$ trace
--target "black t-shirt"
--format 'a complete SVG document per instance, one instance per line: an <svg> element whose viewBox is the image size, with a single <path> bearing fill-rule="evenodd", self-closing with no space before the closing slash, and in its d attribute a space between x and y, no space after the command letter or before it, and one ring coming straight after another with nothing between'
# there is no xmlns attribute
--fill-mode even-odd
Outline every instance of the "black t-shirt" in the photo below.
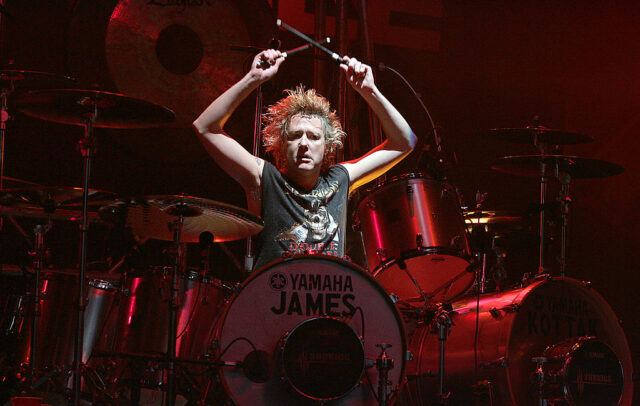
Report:
<svg viewBox="0 0 640 406"><path fill-rule="evenodd" d="M347 204L349 185L349 176L345 167L339 164L331 167L326 173L321 175L314 189L308 192L284 178L274 165L265 161L262 176L262 215L264 222L264 228L258 238L258 255L255 266L257 269L280 257L286 252L294 254L316 253L342 257L344 253Z"/></svg>

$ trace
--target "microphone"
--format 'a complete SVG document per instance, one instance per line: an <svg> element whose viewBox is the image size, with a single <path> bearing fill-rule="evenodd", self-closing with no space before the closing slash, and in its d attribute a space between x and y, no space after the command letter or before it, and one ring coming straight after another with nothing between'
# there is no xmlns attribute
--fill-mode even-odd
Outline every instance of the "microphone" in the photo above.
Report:
<svg viewBox="0 0 640 406"><path fill-rule="evenodd" d="M248 353L245 357L242 363L242 368L246 378L255 383L265 383L273 374L274 367L270 356L267 352L260 350L255 350Z"/></svg>

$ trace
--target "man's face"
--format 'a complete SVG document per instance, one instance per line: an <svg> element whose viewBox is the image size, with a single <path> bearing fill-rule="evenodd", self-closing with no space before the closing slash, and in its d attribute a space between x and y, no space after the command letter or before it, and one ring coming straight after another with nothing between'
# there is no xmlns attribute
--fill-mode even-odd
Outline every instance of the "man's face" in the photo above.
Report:
<svg viewBox="0 0 640 406"><path fill-rule="evenodd" d="M290 120L285 141L285 149L287 168L287 172L297 172L301 174L313 172L319 173L323 162L325 147L325 140L322 121L319 117L306 115L296 114Z"/></svg>

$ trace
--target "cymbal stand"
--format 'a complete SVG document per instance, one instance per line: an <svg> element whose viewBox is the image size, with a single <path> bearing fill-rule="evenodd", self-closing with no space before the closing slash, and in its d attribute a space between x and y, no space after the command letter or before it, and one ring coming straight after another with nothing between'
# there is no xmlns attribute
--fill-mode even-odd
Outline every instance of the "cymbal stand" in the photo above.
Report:
<svg viewBox="0 0 640 406"><path fill-rule="evenodd" d="M73 366L73 405L80 406L80 397L83 367L82 362L84 331L84 320L86 305L86 301L84 297L84 286L86 266L86 258L88 227L89 223L88 218L88 207L89 187L91 167L91 158L95 150L94 125L96 119L98 115L98 100L83 100L82 102L86 107L90 107L93 111L87 114L84 129L84 136L77 144L83 158L84 171L81 234L80 265L77 290L77 319Z"/></svg>
<svg viewBox="0 0 640 406"><path fill-rule="evenodd" d="M569 217L571 206L571 200L569 194L569 185L571 178L569 174L562 172L557 176L561 184L561 187L559 197L561 221L561 243L559 260L560 264L560 277L566 277L567 261L567 237Z"/></svg>
<svg viewBox="0 0 640 406"><path fill-rule="evenodd" d="M167 383L166 398L166 406L175 406L176 395L175 391L176 387L176 353L177 331L178 294L179 289L178 284L178 270L184 271L186 258L185 251L185 246L181 241L181 235L184 224L184 218L187 207L183 204L177 204L178 219L173 224L174 242L176 246L176 253L175 264L172 268L171 289L169 308L170 315L167 353L168 363L166 385Z"/></svg>
<svg viewBox="0 0 640 406"><path fill-rule="evenodd" d="M259 85L256 90L255 114L254 121L253 146L252 153L258 159L260 150L260 133L262 126L262 116L263 98L262 85ZM252 236L248 236L246 243L246 252L244 264L244 270L248 275L253 269L255 259L252 252L253 250L253 240Z"/></svg>
<svg viewBox="0 0 640 406"><path fill-rule="evenodd" d="M542 274L546 272L545 263L545 227L546 223L545 214L545 207L547 191L547 165L543 160L540 164L540 208L541 208L539 216L539 261L538 274ZM546 144L539 141L537 132L536 132L534 144L542 154L546 154ZM531 128L535 130L535 127Z"/></svg>
<svg viewBox="0 0 640 406"><path fill-rule="evenodd" d="M46 258L46 247L44 239L44 235L50 230L50 224L45 225L37 225L34 227L35 241L34 248L30 255L32 255L35 274L33 286L33 308L32 325L30 337L31 342L30 351L30 379L33 380L36 376L37 352L37 335L39 319L41 315L40 296L40 277L44 266L44 262Z"/></svg>

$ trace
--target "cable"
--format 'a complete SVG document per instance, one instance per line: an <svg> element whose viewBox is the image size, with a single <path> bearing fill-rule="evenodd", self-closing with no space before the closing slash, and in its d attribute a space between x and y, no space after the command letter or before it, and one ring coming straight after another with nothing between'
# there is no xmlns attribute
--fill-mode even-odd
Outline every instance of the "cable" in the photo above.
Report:
<svg viewBox="0 0 640 406"><path fill-rule="evenodd" d="M176 339L179 339L186 331L189 325L192 320L195 313L200 295L200 291L202 282L198 280L198 282L197 280L198 286L195 299L192 306L189 317L182 331L177 335ZM186 280L185 283L186 285Z"/></svg>

